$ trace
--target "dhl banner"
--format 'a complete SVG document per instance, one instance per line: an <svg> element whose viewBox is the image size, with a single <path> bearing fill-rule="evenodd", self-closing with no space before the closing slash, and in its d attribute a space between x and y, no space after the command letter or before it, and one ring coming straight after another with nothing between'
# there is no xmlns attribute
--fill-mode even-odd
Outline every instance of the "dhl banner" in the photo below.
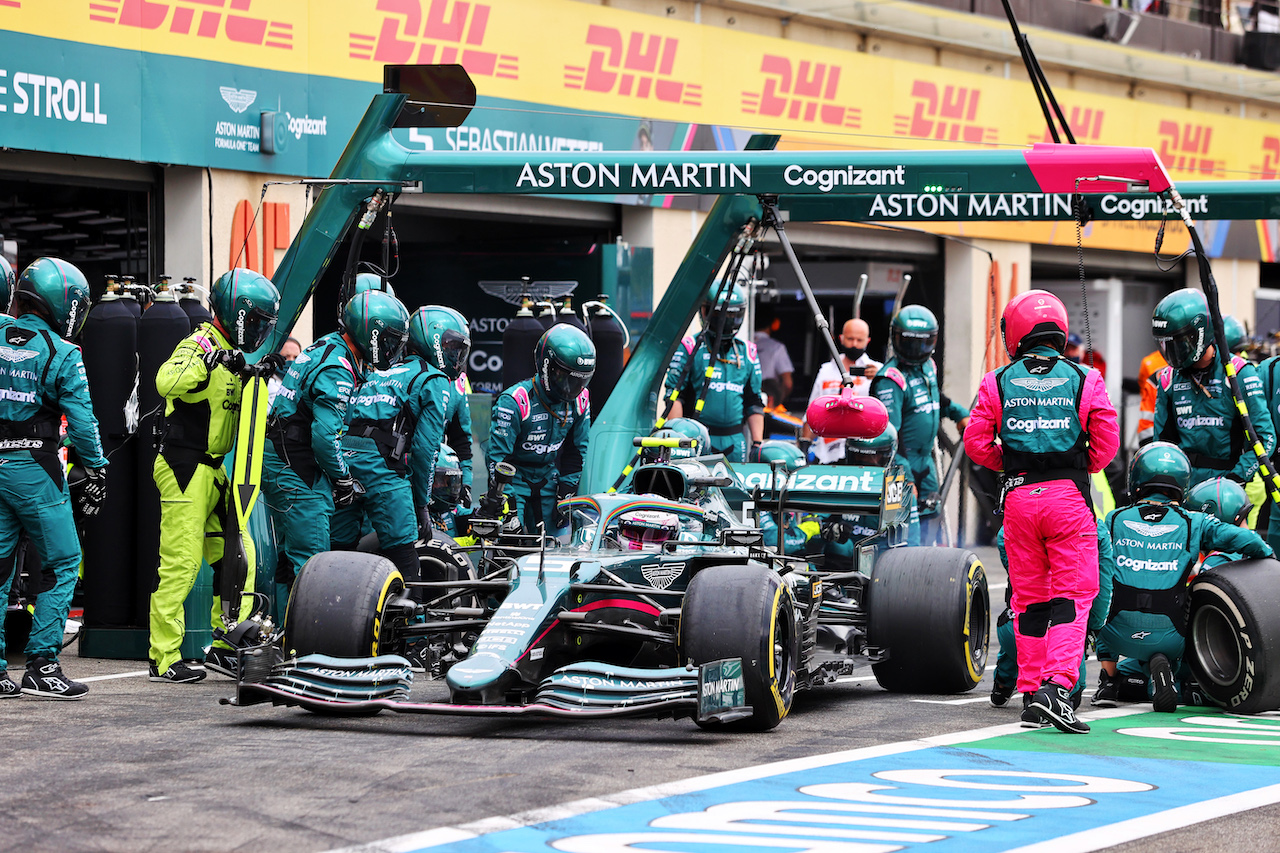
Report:
<svg viewBox="0 0 1280 853"><path fill-rule="evenodd" d="M470 71L482 99L466 125L458 129L402 131L409 147L463 150L541 150L738 147L751 130L781 131L784 148L910 149L1021 145L1046 139L1043 120L1029 84L562 0L0 0L0 144L10 147L310 176L327 174L372 94L380 90L383 64L460 62ZM1058 94L1079 142L1155 147L1175 179L1275 177L1280 173L1280 130L1271 122L1216 115L1065 89ZM1131 240L1148 249L1151 228L1095 223L1112 248L1126 248ZM1073 242L1075 229L1051 223L1021 225L1038 242ZM275 111L275 155L260 151L260 112ZM991 236L983 226L937 226L977 236ZM1004 223L987 227L1005 236L1019 227ZM665 203L640 197L634 203Z"/></svg>

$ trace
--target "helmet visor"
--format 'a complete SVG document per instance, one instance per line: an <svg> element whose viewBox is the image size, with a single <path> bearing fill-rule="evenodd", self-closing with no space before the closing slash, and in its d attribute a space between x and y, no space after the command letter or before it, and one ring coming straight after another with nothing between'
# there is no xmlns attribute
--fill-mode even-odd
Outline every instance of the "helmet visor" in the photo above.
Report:
<svg viewBox="0 0 1280 853"><path fill-rule="evenodd" d="M679 521L673 514L643 511L621 519L618 530L619 538L626 550L659 551L664 543L675 538L679 528Z"/></svg>
<svg viewBox="0 0 1280 853"><path fill-rule="evenodd" d="M1178 369L1187 368L1199 361L1207 348L1204 336L1204 329L1196 326L1191 326L1170 334L1155 336L1159 350L1169 364Z"/></svg>
<svg viewBox="0 0 1280 853"><path fill-rule="evenodd" d="M587 386L594 373L594 367L588 370L572 370L553 361L548 366L547 372L548 394L556 401L565 402L575 399Z"/></svg>
<svg viewBox="0 0 1280 853"><path fill-rule="evenodd" d="M277 319L276 315L260 308L254 308L250 310L238 312L235 323L236 346L240 349L249 352L256 350L264 344L276 324Z"/></svg>
<svg viewBox="0 0 1280 853"><path fill-rule="evenodd" d="M434 472L431 496L434 507L442 509L451 509L457 505L460 498L463 481L462 471L457 468L445 468L437 467Z"/></svg>
<svg viewBox="0 0 1280 853"><path fill-rule="evenodd" d="M443 333L439 345L439 356L441 369L451 380L459 377L465 368L466 362L470 352L471 342L469 338L459 334L455 331L450 330Z"/></svg>
<svg viewBox="0 0 1280 853"><path fill-rule="evenodd" d="M407 341L407 334L396 329L374 329L370 336L370 362L378 369L386 369L401 360Z"/></svg>
<svg viewBox="0 0 1280 853"><path fill-rule="evenodd" d="M920 333L901 330L895 330L894 337L894 352L903 361L913 364L919 364L929 359L934 352L937 340L937 332Z"/></svg>

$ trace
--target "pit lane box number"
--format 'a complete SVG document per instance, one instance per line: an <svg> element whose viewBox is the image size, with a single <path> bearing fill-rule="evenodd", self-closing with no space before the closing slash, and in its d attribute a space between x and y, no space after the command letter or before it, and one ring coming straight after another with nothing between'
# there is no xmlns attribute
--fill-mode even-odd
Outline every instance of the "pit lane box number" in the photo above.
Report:
<svg viewBox="0 0 1280 853"><path fill-rule="evenodd" d="M726 723L750 717L753 712L746 702L742 660L738 657L703 664L699 666L698 703L698 719L702 722L717 722Z"/></svg>

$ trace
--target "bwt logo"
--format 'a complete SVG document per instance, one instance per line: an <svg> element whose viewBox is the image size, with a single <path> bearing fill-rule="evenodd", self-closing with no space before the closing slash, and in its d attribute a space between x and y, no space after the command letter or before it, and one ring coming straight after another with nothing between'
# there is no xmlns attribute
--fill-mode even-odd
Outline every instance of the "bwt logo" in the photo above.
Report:
<svg viewBox="0 0 1280 853"><path fill-rule="evenodd" d="M998 141L997 128L974 124L981 94L981 90L951 85L945 86L940 95L938 85L930 81L914 80L911 95L917 100L912 115L894 115L895 135L977 143L994 143Z"/></svg>
<svg viewBox="0 0 1280 853"><path fill-rule="evenodd" d="M840 66L800 61L794 70L791 60L785 57L765 54L762 59L760 70L767 77L762 92L742 92L742 112L809 122L817 120L828 126L859 128L861 123L860 109L835 103L841 72Z"/></svg>
<svg viewBox="0 0 1280 853"><path fill-rule="evenodd" d="M216 39L222 31L230 41L257 46L266 46L292 50L293 24L233 13L249 11L252 0L181 0L177 2L157 2L153 0L101 0L91 4L89 18L94 21L155 31L168 22L168 32L184 35L190 34L194 24L196 36ZM229 10L226 14L208 7Z"/></svg>
<svg viewBox="0 0 1280 853"><path fill-rule="evenodd" d="M378 0L377 10L385 13L378 36L350 32L349 37L349 57L389 64L446 64L461 63L470 74L516 80L518 76L518 57L475 49L483 44L491 9L489 5L458 0Z"/></svg>
<svg viewBox="0 0 1280 853"><path fill-rule="evenodd" d="M1158 152L1162 161L1171 171L1194 172L1210 176L1225 169L1225 160L1216 160L1207 156L1211 143L1213 128L1209 126L1181 123L1166 120L1160 122L1158 134L1163 138Z"/></svg>
<svg viewBox="0 0 1280 853"><path fill-rule="evenodd" d="M1076 106L1072 106L1069 111L1067 124L1077 142L1096 142L1100 141L1105 110ZM1033 143L1041 142L1050 143L1054 141L1050 132L1046 129L1041 134L1028 134L1028 142Z"/></svg>
<svg viewBox="0 0 1280 853"><path fill-rule="evenodd" d="M702 85L671 79L679 42L677 38L634 32L628 34L625 52L623 33L615 28L591 24L586 39L586 44L600 48L592 51L588 66L565 65L565 88L597 92L615 92L620 95L647 99L654 96L658 101L696 106L702 106Z"/></svg>
<svg viewBox="0 0 1280 853"><path fill-rule="evenodd" d="M1252 166L1251 171L1255 173L1249 176L1268 180L1280 177L1280 137L1268 136L1263 138L1262 146L1263 160L1261 166Z"/></svg>

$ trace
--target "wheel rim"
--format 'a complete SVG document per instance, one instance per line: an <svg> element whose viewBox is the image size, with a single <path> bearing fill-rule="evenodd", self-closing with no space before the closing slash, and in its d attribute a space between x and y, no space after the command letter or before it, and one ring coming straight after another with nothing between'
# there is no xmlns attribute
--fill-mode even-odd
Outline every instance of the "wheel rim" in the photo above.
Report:
<svg viewBox="0 0 1280 853"><path fill-rule="evenodd" d="M1200 669L1211 682L1222 687L1229 687L1235 684L1242 668L1243 656L1234 622L1217 605L1207 604L1198 608L1194 617L1191 634L1193 650Z"/></svg>
<svg viewBox="0 0 1280 853"><path fill-rule="evenodd" d="M969 619L970 633L968 639L968 650L972 664L970 672L978 674L979 678L984 671L988 654L990 627L990 610L988 597L983 587L975 584L971 593L969 605Z"/></svg>
<svg viewBox="0 0 1280 853"><path fill-rule="evenodd" d="M794 653L796 648L795 635L795 626L789 606L783 597L779 604L779 610L776 615L773 642L773 667L779 695L787 702L793 692L795 677Z"/></svg>

